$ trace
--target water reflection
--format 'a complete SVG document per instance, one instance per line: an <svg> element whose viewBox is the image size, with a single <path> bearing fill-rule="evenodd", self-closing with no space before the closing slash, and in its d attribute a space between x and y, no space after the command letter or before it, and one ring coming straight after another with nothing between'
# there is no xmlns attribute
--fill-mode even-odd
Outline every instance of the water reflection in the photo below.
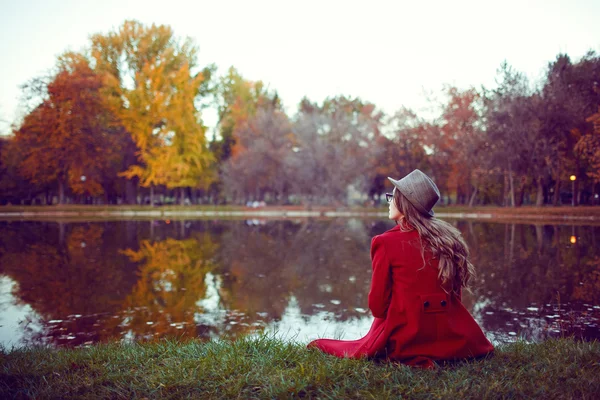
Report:
<svg viewBox="0 0 600 400"><path fill-rule="evenodd" d="M363 336L372 321L366 305L370 276L369 246L371 237L392 227L384 221L350 219L308 220L293 221L133 221L81 223L32 222L0 222L0 326L0 341L5 345L35 343L59 345L80 345L113 340L142 340L162 337L201 338L234 337L241 334L265 331L303 342L323 336L351 339ZM493 340L510 340L520 336L532 340L564 334L590 339L599 338L598 326L600 315L600 255L596 241L599 228L591 226L522 225L455 221L471 247L478 274L473 284L473 292L464 294L464 302Z"/></svg>

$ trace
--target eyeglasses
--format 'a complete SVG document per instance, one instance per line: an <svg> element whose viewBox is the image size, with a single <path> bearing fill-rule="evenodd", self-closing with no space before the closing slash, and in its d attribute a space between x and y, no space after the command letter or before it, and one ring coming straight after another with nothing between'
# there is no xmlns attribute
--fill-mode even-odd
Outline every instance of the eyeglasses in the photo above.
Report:
<svg viewBox="0 0 600 400"><path fill-rule="evenodd" d="M386 200L388 203L392 203L391 202L393 198L393 194L391 193L387 193L385 194L386 198Z"/></svg>

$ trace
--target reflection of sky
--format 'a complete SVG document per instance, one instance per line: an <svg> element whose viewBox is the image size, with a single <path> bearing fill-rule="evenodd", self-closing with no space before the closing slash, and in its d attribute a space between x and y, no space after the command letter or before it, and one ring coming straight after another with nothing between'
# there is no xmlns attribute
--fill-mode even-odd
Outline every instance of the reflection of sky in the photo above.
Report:
<svg viewBox="0 0 600 400"><path fill-rule="evenodd" d="M324 311L308 316L302 314L299 306L296 297L292 295L280 321L276 321L269 324L265 329L265 333L288 341L292 341L306 344L312 340L320 338L330 338L348 340L354 340L363 337L368 332L374 318L369 315L359 318L354 318L343 321L336 321L333 313Z"/></svg>
<svg viewBox="0 0 600 400"><path fill-rule="evenodd" d="M22 344L26 338L26 332L30 330L37 331L41 330L40 325L31 319L31 316L36 315L28 304L19 304L12 293L15 286L16 282L7 276L0 276L0 309L2 310L0 313L0 345L10 349L13 345Z"/></svg>
<svg viewBox="0 0 600 400"><path fill-rule="evenodd" d="M196 324L200 324L212 326L222 326L225 319L226 310L223 309L220 304L220 299L219 290L221 286L221 281L220 277L208 272L205 277L205 283L206 287L205 298L200 300L195 304L201 309L194 314L194 320ZM211 339L217 339L218 335L211 333Z"/></svg>
<svg viewBox="0 0 600 400"><path fill-rule="evenodd" d="M476 321L480 326L483 326L483 323L482 312L484 308L491 304L490 300L486 298L484 298L477 302L473 305L473 309L471 310L471 314Z"/></svg>
<svg viewBox="0 0 600 400"><path fill-rule="evenodd" d="M306 344L312 340L323 337L350 340L359 339L367 333L374 319L368 314L361 318L354 318L343 321L337 321L333 312L322 311L314 315L302 315L296 296L292 295L282 316L281 320L267 323L263 332L288 341L292 341ZM206 289L205 297L196 303L203 311L195 314L195 323L203 324L222 328L226 321L227 310L223 309L220 303L219 290L221 286L220 277L208 272L205 279ZM218 339L216 333L213 339Z"/></svg>

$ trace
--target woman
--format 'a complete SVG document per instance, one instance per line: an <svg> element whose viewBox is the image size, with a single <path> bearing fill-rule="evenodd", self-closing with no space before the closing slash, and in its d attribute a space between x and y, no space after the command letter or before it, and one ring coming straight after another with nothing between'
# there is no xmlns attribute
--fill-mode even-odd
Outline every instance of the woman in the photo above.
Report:
<svg viewBox="0 0 600 400"><path fill-rule="evenodd" d="M420 170L415 170L400 180L389 179L395 186L392 194L385 194L389 204L389 219L396 221L396 226L384 233L373 238L371 246L372 280L368 300L369 307L375 319L367 335L359 340L348 341L344 340L320 339L311 342L308 346L339 357L357 358L361 357L384 358L396 360L409 365L430 368L435 366L434 362L479 357L491 353L494 349L476 322L461 303L461 293L475 271L468 258L468 249L459 231L449 224L434 217L433 206L439 199L439 190L433 181Z"/></svg>

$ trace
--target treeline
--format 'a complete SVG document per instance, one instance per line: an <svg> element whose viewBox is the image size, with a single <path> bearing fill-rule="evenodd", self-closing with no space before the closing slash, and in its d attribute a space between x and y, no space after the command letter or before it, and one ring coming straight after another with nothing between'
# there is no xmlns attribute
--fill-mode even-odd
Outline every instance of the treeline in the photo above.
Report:
<svg viewBox="0 0 600 400"><path fill-rule="evenodd" d="M177 37L169 26L147 26L135 21L127 21L117 30L91 36L87 50L61 54L52 73L33 79L23 86L23 104L27 112L10 135L0 139L0 204L88 203L99 204L151 204L170 202L182 204L244 204L250 201L265 201L270 204L375 204L386 190L386 176L401 177L417 167L431 175L441 189L444 204L493 205L518 206L524 204L598 204L600 173L600 56L591 51L576 62L563 53L548 65L543 81L533 83L505 63L499 67L496 89L445 87L437 116L425 118L406 108L386 116L376 105L362 99L336 95L318 103L303 98L293 116L286 113L276 92L259 81L248 81L233 67L219 77L215 64L199 65L197 45L191 39ZM218 112L218 124L213 134L208 133L201 114L211 107Z"/></svg>

